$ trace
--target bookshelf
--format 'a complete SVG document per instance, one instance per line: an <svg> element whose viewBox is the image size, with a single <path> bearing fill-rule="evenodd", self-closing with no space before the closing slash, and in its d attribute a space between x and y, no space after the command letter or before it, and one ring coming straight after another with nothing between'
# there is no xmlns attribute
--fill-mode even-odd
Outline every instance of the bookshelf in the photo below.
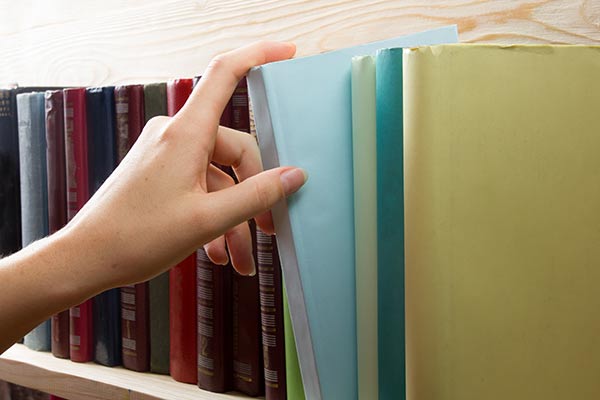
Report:
<svg viewBox="0 0 600 400"><path fill-rule="evenodd" d="M0 66L0 84L85 86L162 81L175 77L191 77L201 72L214 55L259 39L295 41L301 56L450 24L457 24L461 40L467 42L600 44L600 2L585 0L570 1L550 0L509 0L501 2L476 2L460 0L438 0L432 1L404 0L382 1L354 0L315 1L301 0L182 0L150 0L144 1L108 0L101 2L74 2L67 0L13 2L9 0L0 0L0 53L4 59ZM49 353L33 352L21 345L15 345L0 356L0 379L56 394L69 399L248 399L240 394L215 394L199 390L196 386L178 383L167 376L133 372L120 368L108 368L89 363L79 364L55 358Z"/></svg>

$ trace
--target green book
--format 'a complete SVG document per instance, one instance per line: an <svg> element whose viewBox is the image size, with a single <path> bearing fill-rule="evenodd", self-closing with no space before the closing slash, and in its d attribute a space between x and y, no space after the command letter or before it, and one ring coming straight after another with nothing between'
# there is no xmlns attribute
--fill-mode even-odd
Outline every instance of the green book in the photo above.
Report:
<svg viewBox="0 0 600 400"><path fill-rule="evenodd" d="M444 45L404 50L404 161L405 169L407 398L423 400L600 399L600 331L598 283L600 279L600 124L600 47L533 45Z"/></svg>
<svg viewBox="0 0 600 400"><path fill-rule="evenodd" d="M282 285L283 291L283 307L284 323L285 345L286 382L287 388L287 400L305 400L305 395L300 370L296 346L289 310L287 295L285 289L285 285Z"/></svg>
<svg viewBox="0 0 600 400"><path fill-rule="evenodd" d="M353 177L354 181L354 222L356 285L356 313L358 398L368 400L377 399L379 394L378 381L378 321L377 282L378 270L377 247L377 169L376 134L375 59L371 56L353 57L351 75L352 120Z"/></svg>

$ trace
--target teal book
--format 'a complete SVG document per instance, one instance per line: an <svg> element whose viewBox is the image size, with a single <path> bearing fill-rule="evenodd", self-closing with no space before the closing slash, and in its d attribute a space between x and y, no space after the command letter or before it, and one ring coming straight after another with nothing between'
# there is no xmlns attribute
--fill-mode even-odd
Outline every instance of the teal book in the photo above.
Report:
<svg viewBox="0 0 600 400"><path fill-rule="evenodd" d="M403 138L402 47L379 50L376 56L376 141L377 231L377 274L379 400L404 399L406 390L405 368L404 259L404 206L403 183Z"/></svg>
<svg viewBox="0 0 600 400"><path fill-rule="evenodd" d="M16 99L17 107L20 174L21 222L22 243L24 247L48 235L48 214L46 158L45 107L45 98L43 92L17 94ZM50 320L43 322L24 337L24 344L31 349L39 351L50 351Z"/></svg>
<svg viewBox="0 0 600 400"><path fill-rule="evenodd" d="M350 74L352 56L373 54L380 48L423 45L458 41L456 27L451 26L416 34L308 57L267 64L253 69L249 74L249 89L254 109L255 121L264 167L268 169L282 165L295 165L307 169L310 179L298 193L274 207L273 212L288 299L306 397L311 399L358 399L357 383L355 255L352 155L352 130Z"/></svg>
<svg viewBox="0 0 600 400"><path fill-rule="evenodd" d="M378 274L377 249L377 178L376 123L376 104L375 83L376 79L375 60L373 56L360 56L352 58L351 86L352 94L352 133L354 192L355 271L356 275L356 316L358 395L360 399L377 399L379 391L378 386L378 301L377 278Z"/></svg>

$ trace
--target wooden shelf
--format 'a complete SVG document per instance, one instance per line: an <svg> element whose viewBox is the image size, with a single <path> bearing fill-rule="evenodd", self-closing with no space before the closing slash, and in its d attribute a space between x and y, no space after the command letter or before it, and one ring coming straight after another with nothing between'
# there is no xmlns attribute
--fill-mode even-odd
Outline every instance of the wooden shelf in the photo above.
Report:
<svg viewBox="0 0 600 400"><path fill-rule="evenodd" d="M50 353L33 351L17 343L0 356L0 379L63 397L72 400L113 400L117 399L130 400L217 400L224 399L231 400L252 399L237 393L218 394L201 390L195 385L179 383L175 381L169 376L131 371L120 367L110 368L91 363L77 363L62 359L56 358Z"/></svg>

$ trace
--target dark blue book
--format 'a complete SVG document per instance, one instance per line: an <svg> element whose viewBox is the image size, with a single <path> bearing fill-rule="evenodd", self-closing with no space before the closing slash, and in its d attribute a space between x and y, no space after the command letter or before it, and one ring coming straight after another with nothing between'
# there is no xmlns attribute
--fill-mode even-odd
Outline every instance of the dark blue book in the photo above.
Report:
<svg viewBox="0 0 600 400"><path fill-rule="evenodd" d="M18 134L20 173L21 223L22 243L24 247L35 241L48 235L48 213L46 163L45 110L45 104L44 93L25 93L17 95ZM44 321L25 336L24 342L27 347L39 351L50 351L50 321Z"/></svg>
<svg viewBox="0 0 600 400"><path fill-rule="evenodd" d="M99 188L115 168L117 161L117 152L115 144L115 112L114 87L103 87L101 88L87 88L86 93L86 99L88 134L88 149L89 187L91 196ZM108 366L120 365L122 360L121 345L120 289L116 288L105 292L96 296L93 301L94 351L94 359L97 363Z"/></svg>

